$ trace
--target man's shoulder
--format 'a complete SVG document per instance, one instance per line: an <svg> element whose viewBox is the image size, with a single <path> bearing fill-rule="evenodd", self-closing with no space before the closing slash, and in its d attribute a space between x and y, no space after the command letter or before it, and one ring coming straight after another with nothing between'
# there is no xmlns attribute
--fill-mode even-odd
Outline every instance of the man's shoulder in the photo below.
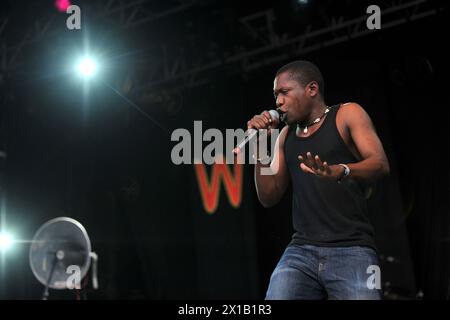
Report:
<svg viewBox="0 0 450 320"><path fill-rule="evenodd" d="M358 103L354 102L347 102L341 104L339 110L341 110L345 112L359 111L364 110L362 106Z"/></svg>
<svg viewBox="0 0 450 320"><path fill-rule="evenodd" d="M348 102L346 103L342 103L338 111L337 117L339 122L340 122L347 127L358 126L362 124L366 124L371 122L370 116L361 105L355 102Z"/></svg>
<svg viewBox="0 0 450 320"><path fill-rule="evenodd" d="M355 117L356 117L367 114L363 107L359 104L355 102L347 102L341 104L339 109L338 112L338 116L345 120L350 120Z"/></svg>

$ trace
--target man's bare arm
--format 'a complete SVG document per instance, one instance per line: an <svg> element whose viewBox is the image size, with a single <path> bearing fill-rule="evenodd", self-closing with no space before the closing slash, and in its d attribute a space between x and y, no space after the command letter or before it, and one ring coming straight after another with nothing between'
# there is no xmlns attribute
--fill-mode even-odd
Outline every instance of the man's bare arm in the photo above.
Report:
<svg viewBox="0 0 450 320"><path fill-rule="evenodd" d="M255 182L258 198L264 207L270 207L279 202L287 188L289 181L289 176L285 159L284 150L284 143L287 134L288 128L286 127L282 129L282 130L276 141L273 158L270 164L265 165L258 161L255 165ZM263 169L267 172L270 174L261 174Z"/></svg>
<svg viewBox="0 0 450 320"><path fill-rule="evenodd" d="M272 160L270 164L262 164L259 160L255 165L255 182L257 194L261 204L265 207L270 207L277 203L283 195L287 187L289 180L288 172L285 160L284 151L284 143L287 133L288 128L286 127L281 132L277 139ZM265 111L259 115L255 115L252 119L247 122L248 129L266 129L270 130L278 125L277 121L272 119L270 113ZM268 156L266 155L259 155L258 150L254 150L254 154L256 158ZM267 137L262 137L262 139L267 139Z"/></svg>
<svg viewBox="0 0 450 320"><path fill-rule="evenodd" d="M376 132L369 116L361 106L355 103L349 103L343 107L343 118L349 130L350 134L355 146L362 158L360 162L348 164L350 171L350 177L369 181L374 181L385 175L389 174L390 170L389 164L381 142Z"/></svg>

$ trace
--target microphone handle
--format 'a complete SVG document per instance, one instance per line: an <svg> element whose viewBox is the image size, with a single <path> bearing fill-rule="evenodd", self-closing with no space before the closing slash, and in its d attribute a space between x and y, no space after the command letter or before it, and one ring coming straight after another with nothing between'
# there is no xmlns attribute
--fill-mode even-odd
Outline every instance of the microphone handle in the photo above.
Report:
<svg viewBox="0 0 450 320"><path fill-rule="evenodd" d="M236 155L240 153L240 151L244 148L247 143L257 135L258 131L255 129L250 129L246 131L245 138L237 145L235 149L233 149L233 153Z"/></svg>

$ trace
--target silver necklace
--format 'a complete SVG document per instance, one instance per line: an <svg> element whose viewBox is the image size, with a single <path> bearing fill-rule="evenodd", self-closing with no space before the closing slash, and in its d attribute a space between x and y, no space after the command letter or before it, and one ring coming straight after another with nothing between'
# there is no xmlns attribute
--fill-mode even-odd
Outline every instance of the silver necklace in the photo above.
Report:
<svg viewBox="0 0 450 320"><path fill-rule="evenodd" d="M309 127L321 121L322 118L330 111L330 107L327 106L327 107L323 114L319 117L314 120L310 123L306 125L302 126L299 124L297 124L298 129L304 127L303 132L306 134L308 131L308 127Z"/></svg>

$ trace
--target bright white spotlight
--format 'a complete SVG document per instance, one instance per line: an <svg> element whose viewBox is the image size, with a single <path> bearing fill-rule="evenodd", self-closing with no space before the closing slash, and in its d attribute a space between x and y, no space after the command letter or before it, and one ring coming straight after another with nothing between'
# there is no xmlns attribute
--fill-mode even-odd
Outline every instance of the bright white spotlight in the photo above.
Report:
<svg viewBox="0 0 450 320"><path fill-rule="evenodd" d="M95 62L90 58L84 58L78 63L77 68L78 73L84 77L90 77L90 76L94 75L95 72L97 68Z"/></svg>
<svg viewBox="0 0 450 320"><path fill-rule="evenodd" d="M13 241L12 237L9 235L5 233L0 233L0 250L2 251L6 251L12 245Z"/></svg>

